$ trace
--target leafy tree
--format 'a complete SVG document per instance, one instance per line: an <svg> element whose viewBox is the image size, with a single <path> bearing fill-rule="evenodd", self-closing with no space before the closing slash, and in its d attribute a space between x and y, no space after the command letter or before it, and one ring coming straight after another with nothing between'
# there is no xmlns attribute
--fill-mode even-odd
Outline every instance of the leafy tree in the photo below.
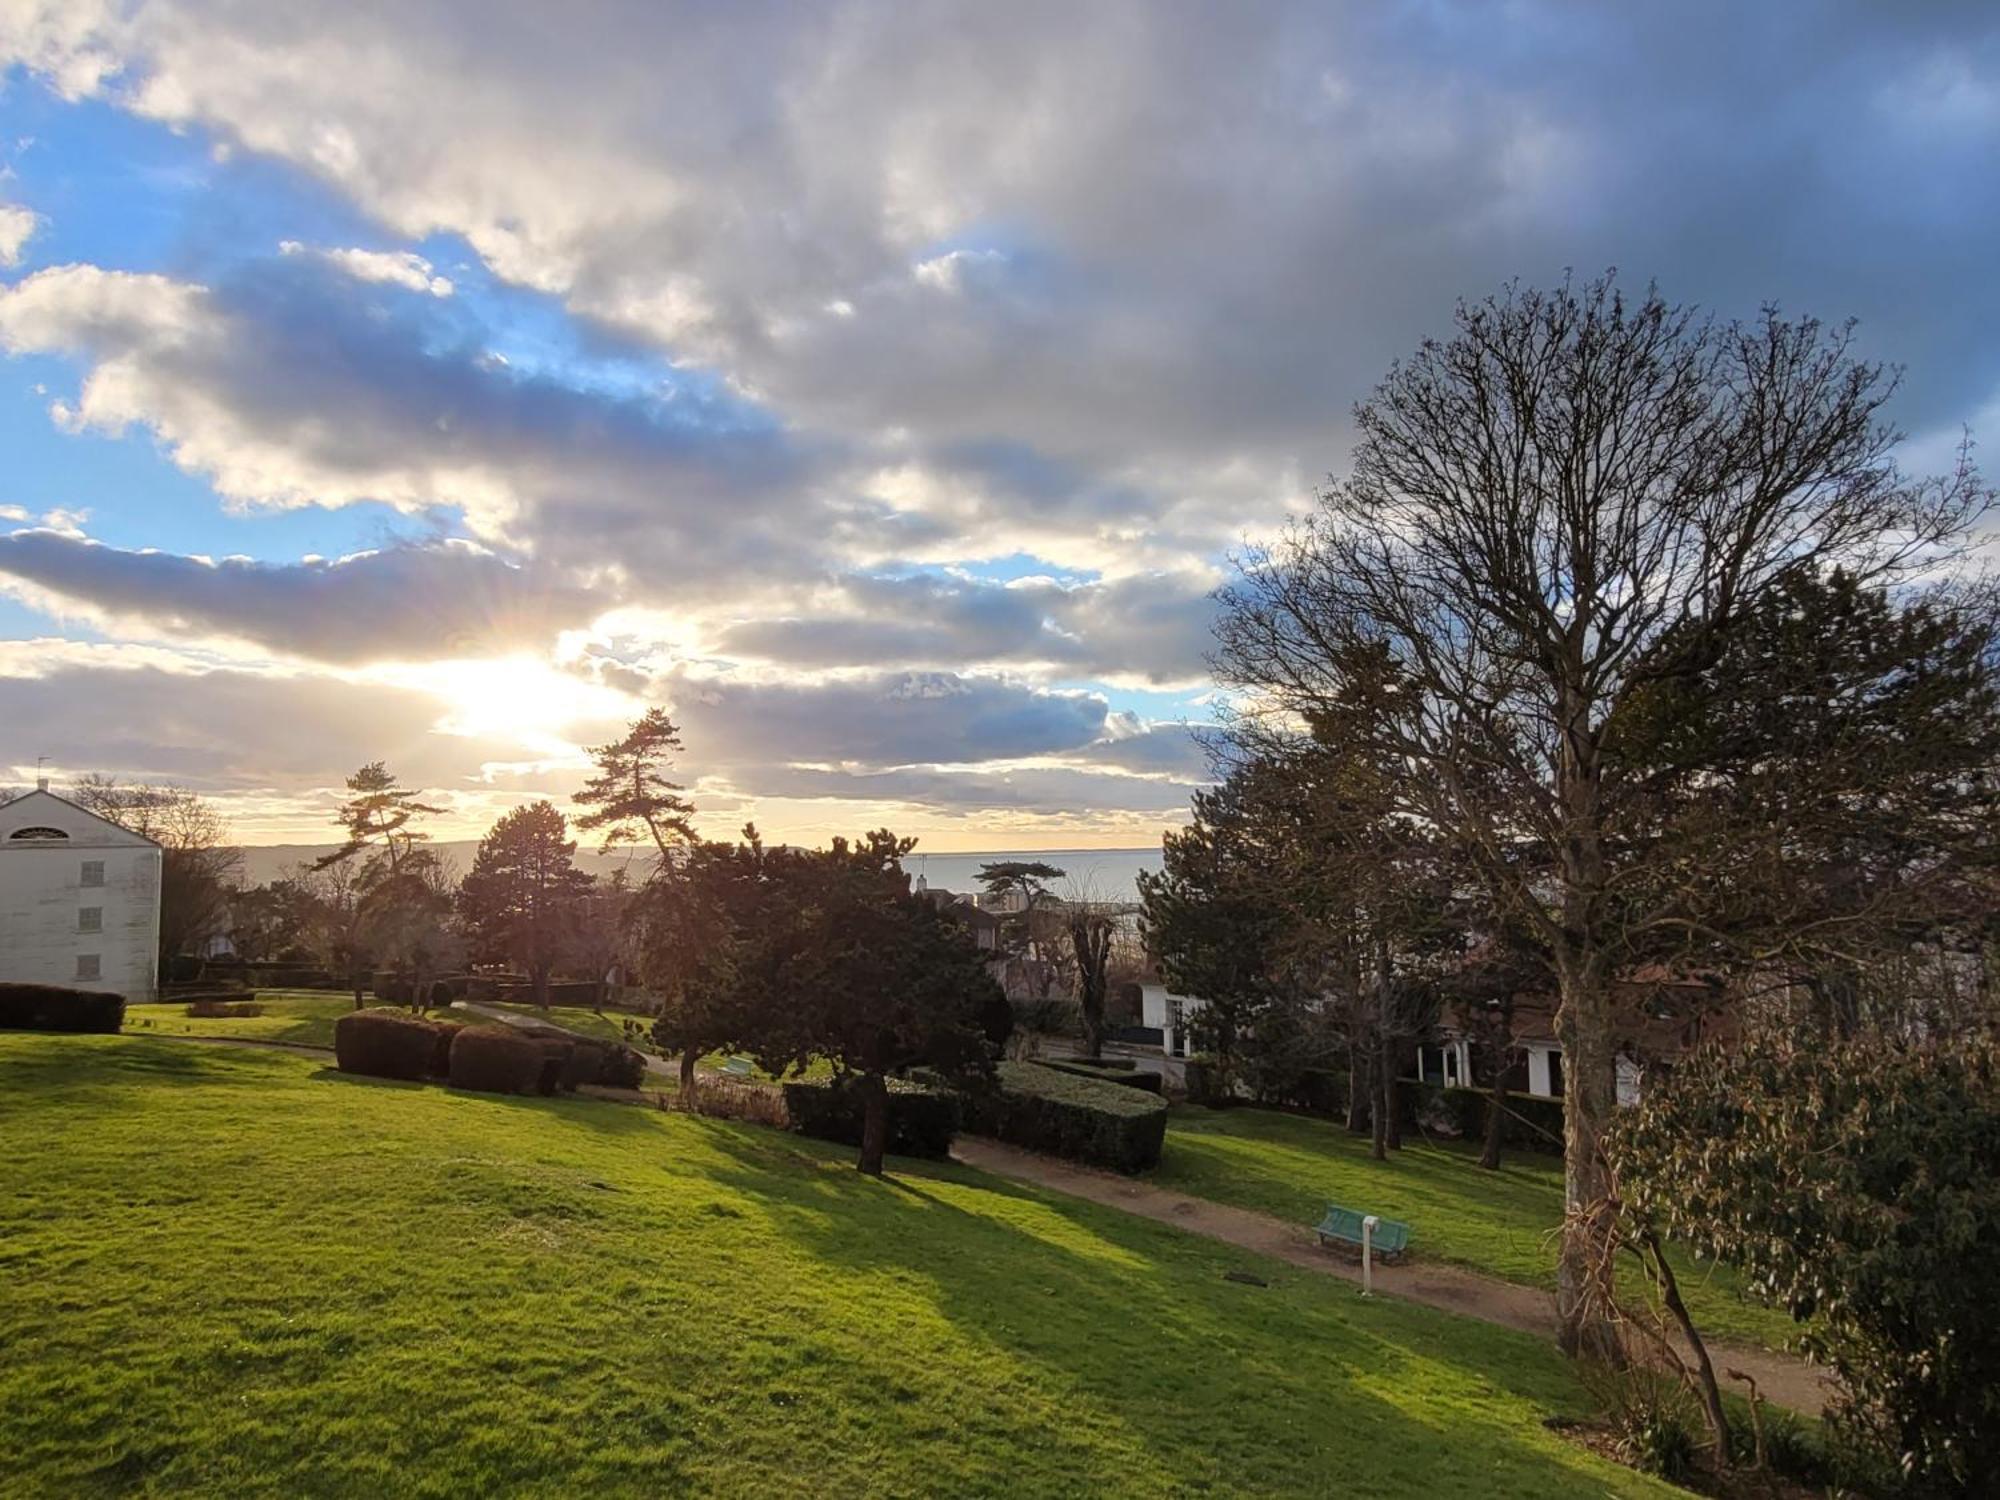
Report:
<svg viewBox="0 0 2000 1500"><path fill-rule="evenodd" d="M379 878L388 879L400 874L403 863L429 835L414 826L418 819L438 813L440 809L419 800L421 793L403 786L380 761L366 764L347 779L348 799L336 810L335 819L348 835L342 845L316 862L316 868L326 868L362 857L365 866L379 866Z"/></svg>
<svg viewBox="0 0 2000 1500"><path fill-rule="evenodd" d="M1004 948L1018 957L1039 962L1043 958L1044 937L1049 925L1038 922L1038 913L1049 893L1050 882L1064 878L1065 870L1042 861L1003 861L982 863L975 877L991 897L1019 896L1020 909L1003 915L999 937Z"/></svg>
<svg viewBox="0 0 2000 1500"><path fill-rule="evenodd" d="M952 913L912 893L901 863L916 843L880 830L851 845L837 837L827 851L779 851L771 869L789 941L782 943L776 981L794 997L780 1024L756 1049L767 1070L801 1069L816 1056L831 1060L838 1078L858 1093L863 1105L863 1133L857 1166L864 1173L881 1176L888 1135L888 1077L920 1064L959 1077L986 1073L991 1064L980 1016L997 989L972 935Z"/></svg>
<svg viewBox="0 0 2000 1500"><path fill-rule="evenodd" d="M93 773L78 780L70 789L70 799L95 814L154 841L162 847L158 959L163 979L173 958L196 951L226 929L233 890L242 865L241 851L228 844L228 824L213 803L183 786L121 783L112 777Z"/></svg>
<svg viewBox="0 0 2000 1500"><path fill-rule="evenodd" d="M1669 1236L1744 1269L1753 1288L1801 1321L1800 1345L1838 1371L1842 1388L1831 1416L1849 1435L1888 1454L1916 1494L1957 1495L2000 1470L2000 1257L2000 1048L1987 1039L1902 1045L1815 1040L1805 1047L1765 1038L1733 1054L1694 1058L1619 1118L1607 1139L1620 1214L1639 1238Z"/></svg>
<svg viewBox="0 0 2000 1500"><path fill-rule="evenodd" d="M385 890L366 906L368 937L376 964L378 997L383 991L383 970L393 971L407 984L411 1009L427 1009L434 976L465 961L467 945L456 920L458 882L452 866L434 850L418 847L406 857L391 893Z"/></svg>
<svg viewBox="0 0 2000 1500"><path fill-rule="evenodd" d="M853 844L837 837L826 851L766 847L752 827L739 845L700 843L687 852L680 878L649 893L646 912L659 957L648 976L667 981L667 1003L654 1031L657 1044L681 1054L683 1079L691 1081L692 1057L714 1046L748 1051L772 1074L801 1071L816 1058L830 1059L840 1084L853 1089L864 1107L860 1170L880 1175L887 1138L888 1078L920 1064L958 1075L979 1075L991 1065L982 1020L999 994L974 939L956 916L912 892L900 862L915 843L882 831Z"/></svg>
<svg viewBox="0 0 2000 1500"><path fill-rule="evenodd" d="M502 955L525 970L531 979L535 1004L548 1008L550 975L572 937L580 906L590 887L590 877L574 866L575 842L566 838L566 819L550 802L543 800L507 811L481 841L457 897L459 912L485 954Z"/></svg>
<svg viewBox="0 0 2000 1500"><path fill-rule="evenodd" d="M706 1052L734 1045L739 1037L760 1035L764 1023L758 1019L774 997L750 990L749 981L771 966L749 961L744 949L768 943L775 935L768 926L770 894L764 872L767 853L753 824L745 826L742 844L701 840L686 846L670 878L651 879L634 895L630 913L640 978L661 1000L652 1028L653 1042L663 1057L679 1057L679 1089L684 1102L692 1100L697 1087L696 1062Z"/></svg>
<svg viewBox="0 0 2000 1500"><path fill-rule="evenodd" d="M1908 584L1957 543L1989 498L1967 463L1942 482L1909 483L1892 464L1897 434L1879 418L1894 382L1851 354L1849 331L1767 312L1750 324L1711 322L1652 293L1630 304L1609 280L1547 292L1514 289L1458 310L1456 333L1399 363L1355 415L1360 434L1349 477L1325 491L1316 514L1271 550L1251 554L1222 604L1219 668L1254 718L1314 722L1364 695L1375 701L1356 729L1376 764L1390 768L1397 810L1473 861L1494 910L1526 927L1552 968L1565 1079L1565 1194L1572 1211L1607 1199L1602 1135L1616 1107L1613 977L1670 929L1707 929L1713 884L1689 875L1689 844L1644 836L1659 808L1653 756L1617 753L1618 721L1642 699L1708 665L1723 638L1798 580L1845 568L1861 588ZM1601 1300L1587 1283L1612 1226L1570 1213L1557 1272L1564 1347L1613 1347L1610 1328L1587 1311ZM1745 923L1731 940L1756 947Z"/></svg>
<svg viewBox="0 0 2000 1500"><path fill-rule="evenodd" d="M403 787L382 761L364 765L347 779L348 799L336 810L335 819L347 836L340 846L314 863L314 871L346 871L335 893L345 935L342 945L348 965L356 1010L364 1003L362 974L377 945L376 924L393 921L399 901L422 901L423 876L414 857L429 835L414 826L418 820L441 810L420 800L420 792Z"/></svg>
<svg viewBox="0 0 2000 1500"><path fill-rule="evenodd" d="M693 805L680 795L684 787L668 778L668 771L683 748L678 728L664 710L655 706L634 722L623 739L590 749L597 771L573 797L574 802L591 810L576 817L576 827L583 832L602 831L605 845L634 843L643 832L653 843L662 866L671 861L674 850L693 841Z"/></svg>

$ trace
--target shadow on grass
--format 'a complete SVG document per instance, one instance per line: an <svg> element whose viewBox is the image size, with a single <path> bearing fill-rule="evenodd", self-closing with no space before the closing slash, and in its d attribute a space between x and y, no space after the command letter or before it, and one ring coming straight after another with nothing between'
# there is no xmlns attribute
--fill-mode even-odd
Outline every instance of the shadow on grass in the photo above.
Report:
<svg viewBox="0 0 2000 1500"><path fill-rule="evenodd" d="M747 1126L708 1132L707 1144L727 1162L710 1173L820 1264L920 1295L958 1329L1049 1376L1091 1422L1111 1422L1170 1468L1177 1486L1259 1489L1297 1477L1302 1448L1312 1473L1348 1475L1359 1491L1546 1493L1581 1460L1554 1449L1537 1420L1545 1408L1579 1409L1582 1398L1554 1352L1527 1337L1403 1305L1359 1302L1351 1290L1171 1228L966 1168L894 1162L898 1177L881 1184L784 1136L755 1140ZM1227 1269L1253 1269L1269 1287L1225 1283Z"/></svg>

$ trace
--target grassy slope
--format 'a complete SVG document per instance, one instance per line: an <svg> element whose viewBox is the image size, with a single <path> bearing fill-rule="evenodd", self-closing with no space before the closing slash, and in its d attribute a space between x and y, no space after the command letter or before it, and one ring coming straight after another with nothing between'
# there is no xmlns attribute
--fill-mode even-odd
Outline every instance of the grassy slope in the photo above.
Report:
<svg viewBox="0 0 2000 1500"><path fill-rule="evenodd" d="M0 1035L0 1135L11 1143L0 1195L0 1493L777 1493L800 1485L838 1494L1478 1494L1482 1497L1669 1492L1561 1443L1540 1418L1583 1405L1568 1369L1539 1342L1395 1301L1361 1302L1347 1285L1263 1262L1162 1226L949 1167L880 1184L852 1172L843 1153L751 1127L585 1101L502 1099L341 1077L310 1057L117 1038ZM1273 1281L1267 1290L1222 1281L1224 1267L1251 1264Z"/></svg>
<svg viewBox="0 0 2000 1500"><path fill-rule="evenodd" d="M1162 1187L1303 1223L1317 1222L1330 1201L1412 1224L1412 1254L1455 1262L1525 1285L1554 1287L1554 1229L1563 1217L1561 1165L1549 1157L1512 1152L1498 1173L1478 1169L1476 1148L1413 1138L1385 1164L1371 1160L1368 1142L1334 1122L1259 1109L1212 1110L1184 1106L1173 1109L1161 1163L1151 1178ZM1694 1267L1685 1258L1675 1263L1684 1294L1702 1331L1777 1347L1794 1327L1783 1314L1745 1300L1725 1267Z"/></svg>
<svg viewBox="0 0 2000 1500"><path fill-rule="evenodd" d="M148 1033L269 1040L332 1048L334 1021L352 1009L350 996L311 991L262 990L257 994L266 1014L257 1017L187 1018L181 1001L128 1006L127 1029L142 1036ZM620 1017L575 1007L552 1007L545 1018L582 1034L623 1041ZM543 1016L534 1006L496 1006L528 1016ZM444 1011L442 1015L464 1021L478 1020L461 1012Z"/></svg>

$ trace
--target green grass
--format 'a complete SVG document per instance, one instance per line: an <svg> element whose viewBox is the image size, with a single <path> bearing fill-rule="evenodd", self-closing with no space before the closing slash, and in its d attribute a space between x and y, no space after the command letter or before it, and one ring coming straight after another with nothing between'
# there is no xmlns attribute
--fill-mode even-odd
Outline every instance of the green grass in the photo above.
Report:
<svg viewBox="0 0 2000 1500"><path fill-rule="evenodd" d="M171 1001L128 1006L126 1027L137 1035L158 1034L263 1040L332 1048L334 1022L352 1009L351 994L320 991L262 990L256 996L266 1013L256 1017L193 1018L185 1015L185 1002ZM586 1008L555 1006L545 1013L530 1005L495 1004L493 1008L548 1020L573 1031L607 1040L623 1041L622 1017L613 1013L599 1014ZM468 1022L479 1019L462 1012L444 1011L438 1014Z"/></svg>
<svg viewBox="0 0 2000 1500"><path fill-rule="evenodd" d="M0 1035L0 1349L0 1493L301 1495L701 1494L982 1495L1668 1495L1670 1490L1563 1443L1541 1419L1585 1408L1571 1371L1541 1341L1389 1299L1364 1303L1346 1283L1273 1264L1155 1223L958 1168L896 1165L897 1181L863 1179L842 1151L752 1127L583 1100L498 1098L340 1076L309 1055L171 1044L154 1038ZM1229 1267L1254 1267L1269 1288L1225 1282Z"/></svg>
<svg viewBox="0 0 2000 1500"><path fill-rule="evenodd" d="M1510 1151L1498 1172L1478 1168L1476 1148L1414 1136L1385 1163L1372 1160L1368 1139L1348 1132L1337 1122L1254 1108L1220 1110L1177 1105L1170 1115L1162 1161L1150 1178L1160 1187L1306 1224L1317 1222L1330 1202L1408 1222L1413 1230L1411 1257L1450 1261L1518 1284L1554 1288L1554 1233L1563 1213L1561 1166L1551 1157ZM1795 1328L1788 1316L1744 1298L1729 1268L1695 1264L1681 1255L1674 1266L1697 1325L1705 1333L1779 1348Z"/></svg>

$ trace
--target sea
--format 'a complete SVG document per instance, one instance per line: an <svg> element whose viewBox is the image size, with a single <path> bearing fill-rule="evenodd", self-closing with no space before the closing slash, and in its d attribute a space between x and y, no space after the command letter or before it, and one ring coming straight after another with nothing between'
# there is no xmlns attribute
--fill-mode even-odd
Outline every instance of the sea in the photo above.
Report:
<svg viewBox="0 0 2000 1500"><path fill-rule="evenodd" d="M1040 861L1065 871L1064 877L1048 882L1052 893L1113 902L1136 901L1138 872L1161 869L1162 851L1158 845L1144 848L1071 850L1001 850L961 853L916 852L908 858L911 877L921 875L929 887L968 893L978 891L977 871L983 863L1006 861ZM244 846L241 882L254 887L288 875L298 866L332 851L334 845L296 845ZM577 865L595 875L605 875L630 857L584 847L577 850ZM462 871L469 867L477 841L440 841L435 847Z"/></svg>

